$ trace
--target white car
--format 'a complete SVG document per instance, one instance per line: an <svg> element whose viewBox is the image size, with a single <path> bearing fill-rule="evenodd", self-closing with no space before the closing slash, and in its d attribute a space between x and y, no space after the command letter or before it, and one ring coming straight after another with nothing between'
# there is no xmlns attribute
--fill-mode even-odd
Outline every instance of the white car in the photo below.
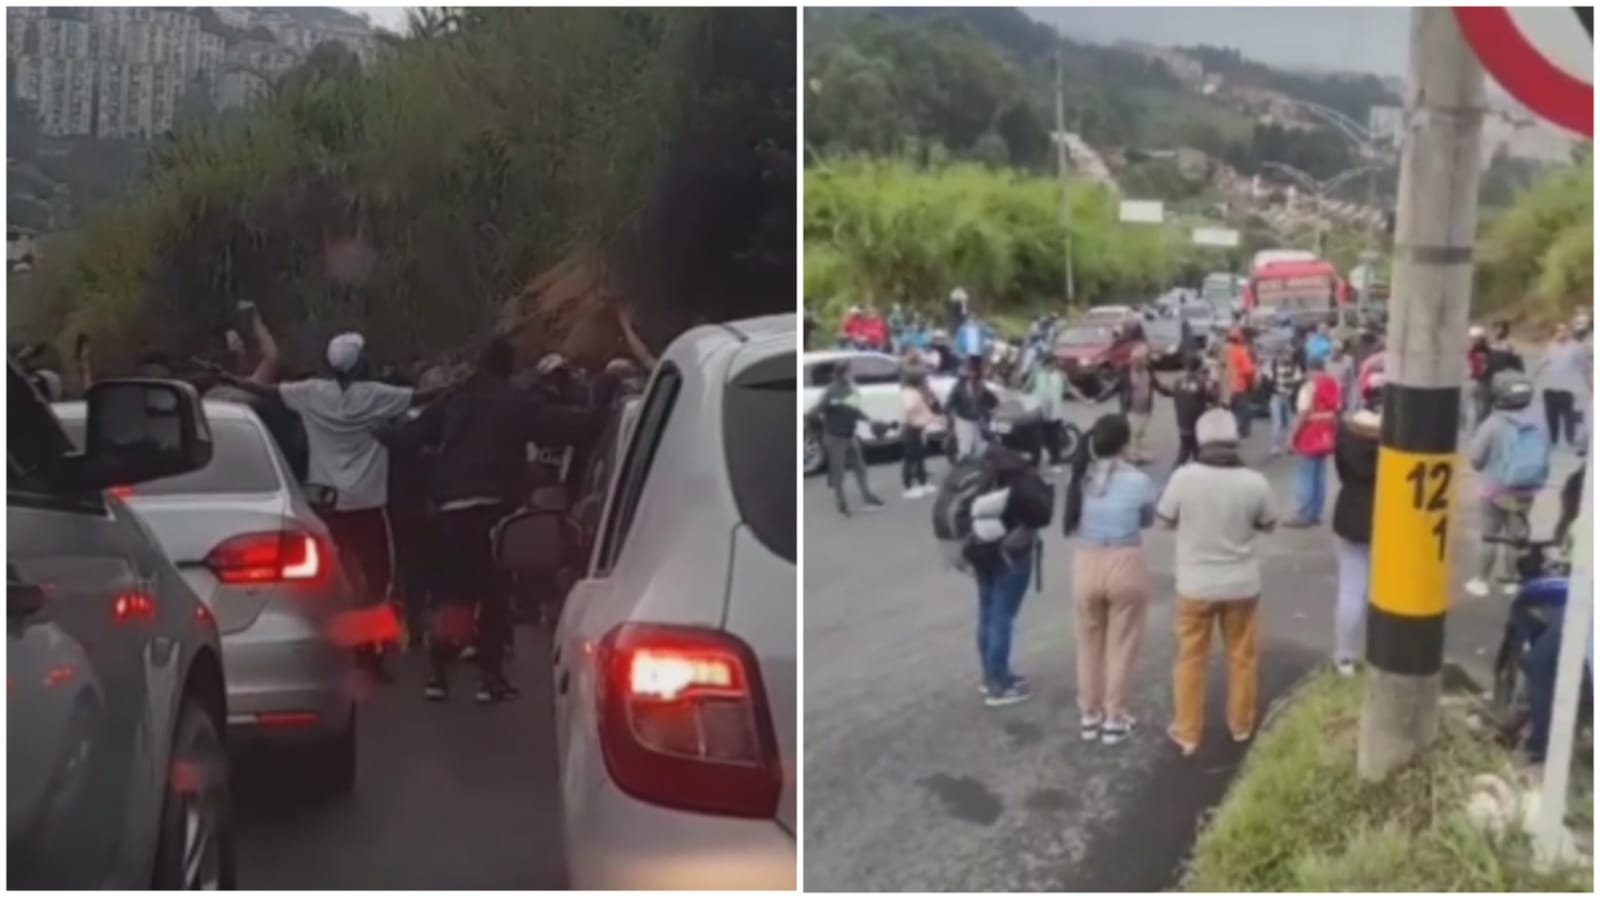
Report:
<svg viewBox="0 0 1600 899"><path fill-rule="evenodd" d="M873 449L897 445L901 442L900 426L903 418L900 378L901 364L896 357L878 352L836 350L804 353L802 357L803 377L802 411L813 408L832 381L839 365L849 365L867 419L858 426L857 435L864 447ZM806 475L819 474L826 466L826 459L820 438L813 429L804 428L803 469ZM954 375L929 374L929 385L936 397L946 397L956 380ZM943 421L936 421L928 433L929 442L942 441L945 426ZM878 423L882 427L875 429L871 423Z"/></svg>
<svg viewBox="0 0 1600 899"><path fill-rule="evenodd" d="M1104 305L1092 307L1088 310L1078 323L1088 325L1115 327L1132 320L1140 318L1138 311L1131 306L1123 305Z"/></svg>
<svg viewBox="0 0 1600 899"><path fill-rule="evenodd" d="M567 596L552 642L557 767L569 881L574 889L794 889L796 884L797 651L797 531L793 465L797 320L793 314L694 328L675 339L654 370L612 475L587 566ZM559 516L530 510L512 517L497 531L496 554L502 565L525 573L548 567Z"/></svg>

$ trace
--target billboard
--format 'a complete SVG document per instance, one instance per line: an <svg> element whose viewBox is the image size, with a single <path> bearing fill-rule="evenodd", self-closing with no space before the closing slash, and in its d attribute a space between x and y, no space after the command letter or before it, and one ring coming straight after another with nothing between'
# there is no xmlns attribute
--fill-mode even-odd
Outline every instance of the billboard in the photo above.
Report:
<svg viewBox="0 0 1600 899"><path fill-rule="evenodd" d="M1205 227L1199 227L1192 230L1192 243L1197 246L1203 246L1229 248L1236 248L1240 242L1240 234L1237 230L1225 228Z"/></svg>
<svg viewBox="0 0 1600 899"><path fill-rule="evenodd" d="M1124 223L1153 224L1161 224L1164 220L1164 209L1161 201L1139 200L1123 200L1120 205L1119 220Z"/></svg>

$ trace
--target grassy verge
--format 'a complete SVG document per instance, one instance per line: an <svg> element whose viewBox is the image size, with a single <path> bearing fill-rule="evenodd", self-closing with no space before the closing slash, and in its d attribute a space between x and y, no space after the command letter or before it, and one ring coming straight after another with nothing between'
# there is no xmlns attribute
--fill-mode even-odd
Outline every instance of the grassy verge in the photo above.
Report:
<svg viewBox="0 0 1600 899"><path fill-rule="evenodd" d="M1195 892L1404 891L1481 892L1592 891L1592 869L1540 872L1532 864L1531 847L1522 835L1492 836L1470 825L1464 812L1475 774L1511 772L1514 759L1447 713L1438 743L1425 758L1378 785L1362 782L1355 770L1363 682L1326 674L1310 682L1259 737L1229 793L1201 835L1181 888Z"/></svg>

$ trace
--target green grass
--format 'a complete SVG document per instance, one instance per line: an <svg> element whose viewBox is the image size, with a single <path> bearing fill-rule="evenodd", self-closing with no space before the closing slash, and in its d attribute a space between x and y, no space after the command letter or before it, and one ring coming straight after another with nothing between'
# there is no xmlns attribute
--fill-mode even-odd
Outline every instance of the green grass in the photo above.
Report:
<svg viewBox="0 0 1600 899"><path fill-rule="evenodd" d="M1541 872L1534 869L1529 842L1519 834L1496 838L1472 826L1463 814L1473 775L1511 772L1512 757L1447 713L1438 742L1422 759L1379 784L1365 783L1356 774L1356 750L1364 682L1336 677L1329 672L1308 683L1259 738L1225 800L1202 832L1180 888L1196 892L1382 891L1503 892L1548 891L1592 892L1592 869Z"/></svg>
<svg viewBox="0 0 1600 899"><path fill-rule="evenodd" d="M1200 126L1214 126L1225 140L1241 143L1249 141L1255 125L1249 116L1224 106L1215 101L1195 94L1153 89L1142 89L1133 92L1143 107L1144 141L1152 147L1181 143Z"/></svg>

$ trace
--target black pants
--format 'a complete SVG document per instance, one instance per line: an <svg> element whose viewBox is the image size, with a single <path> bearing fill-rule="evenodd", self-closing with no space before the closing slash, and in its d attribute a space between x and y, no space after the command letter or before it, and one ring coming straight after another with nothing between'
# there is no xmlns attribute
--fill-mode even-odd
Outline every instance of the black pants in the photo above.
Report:
<svg viewBox="0 0 1600 899"><path fill-rule="evenodd" d="M905 426L902 433L904 449L902 464L902 474L903 486L908 490L915 486L926 486L928 482L926 463L926 447L923 429Z"/></svg>
<svg viewBox="0 0 1600 899"><path fill-rule="evenodd" d="M373 509L338 511L323 511L321 515L327 525L344 561L357 569L362 583L356 598L357 605L365 607L376 606L390 599L394 567L393 560L393 536L386 509L381 507ZM358 662L372 669L378 676L383 677L382 648L385 637L375 637L373 641L357 647L356 654Z"/></svg>
<svg viewBox="0 0 1600 899"><path fill-rule="evenodd" d="M1198 455L1198 446L1196 437L1193 432L1180 432L1178 456L1174 467L1179 467L1196 459Z"/></svg>
<svg viewBox="0 0 1600 899"><path fill-rule="evenodd" d="M1565 438L1570 446L1577 446L1577 413L1574 395L1568 391L1546 389L1543 394L1546 418L1552 447L1561 440L1564 426Z"/></svg>
<svg viewBox="0 0 1600 899"><path fill-rule="evenodd" d="M1250 437L1254 414L1252 399L1252 392L1235 392L1230 401L1230 407L1235 417L1240 439L1244 440Z"/></svg>
<svg viewBox="0 0 1600 899"><path fill-rule="evenodd" d="M443 678L452 660L459 656L460 643L476 609L476 658L485 681L503 679L503 662L510 634L510 586L495 564L490 536L495 525L515 510L512 504L494 504L441 512L438 517L440 544L445 555L430 653L435 676Z"/></svg>
<svg viewBox="0 0 1600 899"><path fill-rule="evenodd" d="M1040 431L1045 439L1045 451L1050 454L1050 465L1061 465L1061 451L1067 441L1067 426L1062 422L1046 419L1045 423Z"/></svg>

